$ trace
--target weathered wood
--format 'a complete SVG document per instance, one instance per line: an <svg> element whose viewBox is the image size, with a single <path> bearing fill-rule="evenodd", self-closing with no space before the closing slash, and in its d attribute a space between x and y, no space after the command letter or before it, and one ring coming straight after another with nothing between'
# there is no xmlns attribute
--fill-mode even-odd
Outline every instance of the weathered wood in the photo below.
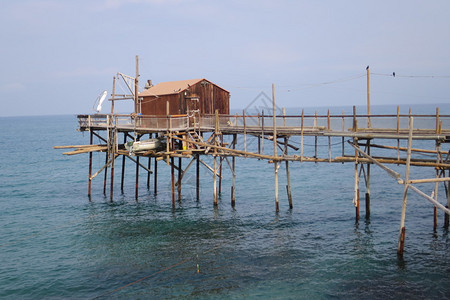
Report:
<svg viewBox="0 0 450 300"><path fill-rule="evenodd" d="M197 202L200 198L200 161L199 154L196 154L196 196Z"/></svg>
<svg viewBox="0 0 450 300"><path fill-rule="evenodd" d="M92 160L93 156L91 151L89 154L89 168L88 191L88 197L90 202L91 200L91 192L92 180L91 176L92 174ZM91 146L93 142L93 133L91 129L90 131L90 142Z"/></svg>
<svg viewBox="0 0 450 300"><path fill-rule="evenodd" d="M171 159L170 163L171 169L171 190L172 204L172 208L175 209L175 179L174 170L175 168L174 163L174 159L172 156Z"/></svg>
<svg viewBox="0 0 450 300"><path fill-rule="evenodd" d="M414 122L412 117L410 115L409 124L409 135L408 144L407 159L404 184L404 188L402 208L401 217L400 227L399 240L398 245L397 252L399 256L403 256L405 240L405 218L406 214L407 194L408 190L410 186L409 182L410 170L411 151L412 145L412 138L413 126Z"/></svg>
<svg viewBox="0 0 450 300"><path fill-rule="evenodd" d="M276 159L277 155L277 136L276 107L275 90L275 86L276 85L272 84L272 91L273 111L273 135L274 151L274 155L273 155ZM274 161L274 167L275 195L275 211L278 212L279 210L279 206L278 185L278 166L277 161Z"/></svg>

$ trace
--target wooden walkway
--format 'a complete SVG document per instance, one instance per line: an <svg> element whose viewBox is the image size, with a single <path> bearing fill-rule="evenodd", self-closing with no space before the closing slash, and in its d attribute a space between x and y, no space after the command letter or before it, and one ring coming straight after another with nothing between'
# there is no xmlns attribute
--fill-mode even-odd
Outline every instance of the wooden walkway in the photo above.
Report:
<svg viewBox="0 0 450 300"><path fill-rule="evenodd" d="M405 216L408 191L413 191L432 203L434 210L434 228L437 228L437 208L445 212L444 226L449 227L450 188L449 183L450 157L448 149L443 150L442 146L450 142L450 115L440 115L438 108L435 115L400 115L398 108L396 114L388 115L357 115L355 108L352 115L304 115L281 115L277 116L259 115L205 115L200 117L183 115L173 116L103 115L79 115L79 131L90 131L90 145L59 146L54 148L74 148L67 155L89 153L89 178L88 195L91 196L91 181L104 170L104 194L106 192L107 171L110 167L110 197L113 201L113 190L115 162L118 157L123 157L122 166L121 188L123 193L124 168L126 159L132 160L136 165L136 201L138 198L139 170L144 169L148 176L147 185L150 181L150 175L154 176L154 191L157 192L157 175L158 161L164 160L171 169L172 203L174 208L176 195L181 198L182 178L191 166L196 165L197 189L197 197L199 197L200 172L199 167L203 165L214 174L213 185L214 204L218 205L218 195L221 189L222 167L228 165L232 173L231 204L235 206L235 157L249 157L268 161L274 165L275 209L279 212L278 189L278 175L281 164L285 164L289 207L293 207L292 194L290 183L289 162L326 162L353 163L355 183L353 200L357 221L360 216L360 186L363 182L365 189L365 210L366 218L370 218L370 168L374 165L379 167L400 184L404 185L403 207L399 235L398 254L403 255L405 236ZM135 152L125 149L124 145L149 138L161 141L163 145L156 149ZM410 166L433 167L436 171L436 177L415 179L410 178ZM92 152L106 152L105 165L93 175L92 167ZM414 184L430 182L435 184L435 193L431 197L423 192ZM317 149L319 140L327 140L328 152L326 156L320 158ZM390 151L391 155L384 157L376 157L371 155L372 148L380 148ZM331 151L333 138L342 140L342 151L337 155ZM438 184L444 184L446 193L444 203L438 199ZM416 149L412 147L413 140L427 141L427 149ZM314 139L314 151L306 153L304 139ZM404 177L389 167L390 164L405 165ZM214 166L209 166L200 158L205 155L213 156ZM426 159L412 157L412 153L425 153L435 157ZM97 145L93 144L94 135L104 143ZM191 160L183 170L182 158ZM407 147L400 147L400 140L407 140ZM249 145L249 139L257 140L257 144ZM140 159L148 158L148 164L144 165ZM351 149L351 155L346 154L345 146ZM119 135L123 135L123 139L119 139Z"/></svg>

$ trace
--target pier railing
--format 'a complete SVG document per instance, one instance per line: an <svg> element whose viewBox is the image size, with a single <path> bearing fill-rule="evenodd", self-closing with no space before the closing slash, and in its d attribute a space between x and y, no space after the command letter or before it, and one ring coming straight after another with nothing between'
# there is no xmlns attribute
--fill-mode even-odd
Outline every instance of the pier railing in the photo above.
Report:
<svg viewBox="0 0 450 300"><path fill-rule="evenodd" d="M113 126L119 129L126 130L130 130L137 129L135 130L166 131L173 131L186 130L189 126L189 120L188 116L184 115L154 116L129 114L131 115L117 115L96 114L92 115L78 115L79 123L79 127L81 131L92 129L106 129Z"/></svg>
<svg viewBox="0 0 450 300"><path fill-rule="evenodd" d="M408 131L409 115L284 115L275 117L275 124L273 116L261 115L203 115L196 120L186 115L155 116L130 114L126 115L93 114L95 115L78 115L80 130L103 129L113 126L119 129L128 130L132 129L146 131L178 131L194 129L205 131L219 130L225 132L257 133L274 131L274 124L280 133L286 133L290 132L297 133L303 131L307 134L317 132L346 134L344 133L366 132L383 133L381 132L400 133ZM437 115L414 115L414 131L426 134L450 134L450 115Z"/></svg>

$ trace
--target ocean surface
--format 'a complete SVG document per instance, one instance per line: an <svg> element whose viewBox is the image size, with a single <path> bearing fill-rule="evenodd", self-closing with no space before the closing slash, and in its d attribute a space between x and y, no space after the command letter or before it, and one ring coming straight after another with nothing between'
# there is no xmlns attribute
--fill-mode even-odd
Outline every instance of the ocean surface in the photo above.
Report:
<svg viewBox="0 0 450 300"><path fill-rule="evenodd" d="M211 174L205 167L201 169L201 196L197 202L195 191L195 167L191 168L183 178L182 198L172 210L170 191L170 170L162 161L158 165L158 194L153 193L153 176L149 190L146 185L147 176L141 170L139 198L135 200L134 177L135 167L127 160L124 193L120 192L120 158L116 164L115 197L112 203L109 198L109 183L105 197L103 193L103 172L93 180L91 202L87 196L88 154L66 156L52 146L89 144L89 135L77 132L77 116L36 116L32 117L0 117L0 299L443 299L450 298L450 238L448 230L442 228L444 216L440 210L438 230L433 232L433 205L411 191L408 195L405 253L403 259L396 256L403 187L375 165L371 170L371 218L365 219L364 201L361 202L361 219L356 223L353 202L354 164L294 163L290 165L294 209L289 209L285 190L286 176L284 165L280 168L280 212L275 214L273 165L261 160L240 158L236 159L236 205L234 209L230 205L231 172L224 162L222 189L218 207L213 206L213 183ZM411 178L435 177L435 169L412 168ZM101 168L105 161L104 154L94 153L93 172ZM325 158L328 151L327 138L319 139L319 151ZM305 155L314 150L313 140L305 139ZM341 138L332 139L334 153L341 151ZM435 113L435 107L422 106L415 113ZM434 143L415 142L413 146L434 148ZM430 195L434 185L421 184L420 188ZM443 186L439 190L440 203L445 203ZM404 166L391 166L404 175ZM362 200L365 191L363 180L360 187ZM205 163L212 164L212 159L204 157ZM396 113L395 107L385 113ZM267 154L273 148L267 143ZM443 149L448 151L448 144L443 144ZM441 108L441 114L449 113Z"/></svg>

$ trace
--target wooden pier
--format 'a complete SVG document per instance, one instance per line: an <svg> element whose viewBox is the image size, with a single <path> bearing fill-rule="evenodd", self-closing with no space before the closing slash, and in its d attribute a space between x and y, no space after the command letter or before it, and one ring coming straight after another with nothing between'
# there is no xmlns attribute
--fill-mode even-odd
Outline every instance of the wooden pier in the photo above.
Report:
<svg viewBox="0 0 450 300"><path fill-rule="evenodd" d="M199 169L201 164L213 173L213 205L217 205L221 187L222 167L229 166L232 175L231 200L232 207L236 202L236 176L235 169L236 157L256 158L274 164L275 211L279 211L278 190L278 174L281 164L285 163L289 207L293 208L293 198L290 184L289 163L299 162L353 163L355 180L353 202L355 206L355 216L358 221L360 214L360 181L362 176L366 191L365 198L365 208L366 218L370 218L370 168L374 165L381 168L398 183L404 185L403 205L399 237L398 254L403 254L405 234L405 215L408 191L414 191L432 203L434 210L440 209L445 212L444 226L448 227L449 201L449 150L442 150L442 145L450 142L450 115L439 115L439 108L434 115L400 115L397 108L397 114L389 115L358 115L354 109L354 115L307 115L303 113L296 115L222 115L217 114L201 116L194 124L188 115L164 116L120 115L110 114L79 115L79 130L90 132L90 145L60 146L54 148L75 148L65 155L89 153L89 168L88 195L91 196L91 181L104 171L104 193L107 185L107 170L110 169L110 198L113 202L116 161L122 156L121 190L123 191L125 160L131 160L136 166L136 181L135 196L137 201L139 194L139 172L142 168L148 175L147 185L153 175L154 191L157 192L158 162L162 160L171 168L171 186L172 204L174 208L176 198L181 196L182 178L195 163L196 169L197 197L199 197ZM125 149L124 144L148 138L160 139L162 143L158 149L135 152ZM410 178L409 166L433 167L436 171L436 177L415 179ZM92 152L105 152L105 165L94 173L92 167ZM433 181L436 185L436 192L431 196L424 193L415 184ZM342 154L338 156L331 154L331 139L342 138ZM327 157L319 157L317 149L319 139L327 141L329 151ZM371 157L371 148L382 148L392 152L390 157ZM313 137L315 142L314 153L305 153L303 140L307 137ZM412 149L412 140L429 141L430 149ZM446 192L444 205L438 201L437 190L439 182L444 184ZM412 159L412 153L425 153L434 155L435 159ZM405 176L388 167L392 165L405 165ZM259 141L253 152L247 142L251 136ZM206 155L213 156L214 166L208 165L200 158ZM398 146L383 145L381 141L394 140ZM299 148L288 141L294 137L300 140ZM101 140L103 144L93 145L93 136ZM408 141L408 147L400 147L400 140ZM353 155L347 155L345 147L354 149ZM190 161L183 169L182 158ZM232 143L224 143L224 136L228 136ZM148 160L147 166L142 162L144 157ZM406 158L399 155L406 152ZM438 221L434 220L434 229ZM152 160L154 165L152 171L151 166Z"/></svg>
<svg viewBox="0 0 450 300"><path fill-rule="evenodd" d="M176 198L180 199L183 178L190 168L195 165L196 171L196 198L200 197L200 166L206 167L213 175L213 204L217 207L222 187L223 168L228 166L232 174L231 205L236 205L236 158L245 156L274 164L274 186L275 212L279 211L279 186L278 178L280 167L284 164L287 181L286 190L290 210L294 205L294 193L291 188L290 163L354 163L354 181L353 200L356 222L360 217L360 185L365 186L365 217L370 219L370 183L372 165L381 168L399 184L403 185L403 199L397 253L403 255L405 240L405 218L408 192L413 191L430 202L434 211L433 227L437 229L437 209L441 209L445 214L444 227L449 227L450 201L450 150L441 148L450 142L450 115L440 115L438 107L433 115L401 114L398 108L392 115L371 115L370 110L370 96L368 92L368 111L364 114L358 114L354 106L352 114L331 115L329 111L326 115L305 115L304 110L294 114L276 114L275 87L272 87L272 107L255 115L239 114L229 115L229 96L227 91L204 79L172 82L153 87L148 81L148 91L139 94L137 90L139 74L137 69L135 78L118 73L114 79L110 114L78 115L79 131L89 132L90 140L89 145L59 146L54 148L73 148L66 155L89 153L88 188L89 200L91 195L92 180L103 172L103 193L107 190L108 168L110 172L110 198L113 202L116 162L121 156L121 192L123 193L126 160L131 160L135 165L135 199L139 199L139 173L142 169L147 175L147 187L150 188L150 179L153 175L154 193L158 191L158 162L163 160L170 169L172 207L176 207ZM115 114L114 101L129 99L134 101L134 113L127 115ZM436 177L414 179L410 177L410 166L434 168ZM105 152L105 165L93 173L92 152ZM116 82L119 77L123 79L130 91L131 95L116 95L115 90ZM426 194L416 186L421 183L435 183L433 195ZM342 145L339 155L332 153L332 140L339 139ZM373 156L370 149L384 149L391 154L381 157ZM413 140L426 141L427 148L421 150L412 147ZM315 140L312 153L304 151L306 138ZM328 144L328 154L324 155L318 152L319 140ZM389 165L405 165L404 176L392 169ZM438 185L443 183L445 190L444 201L438 198ZM138 149L140 143L156 143L154 148ZM211 156L213 160L212 167L203 161L202 156ZM433 156L427 159L413 157L414 152ZM159 114L147 115L141 113L153 110ZM407 147L400 147L400 140L407 141ZM93 144L94 136L100 140L102 144ZM250 138L258 140L256 145L249 143ZM183 159L188 160L188 164L183 164ZM301 142L292 143L293 139Z"/></svg>

